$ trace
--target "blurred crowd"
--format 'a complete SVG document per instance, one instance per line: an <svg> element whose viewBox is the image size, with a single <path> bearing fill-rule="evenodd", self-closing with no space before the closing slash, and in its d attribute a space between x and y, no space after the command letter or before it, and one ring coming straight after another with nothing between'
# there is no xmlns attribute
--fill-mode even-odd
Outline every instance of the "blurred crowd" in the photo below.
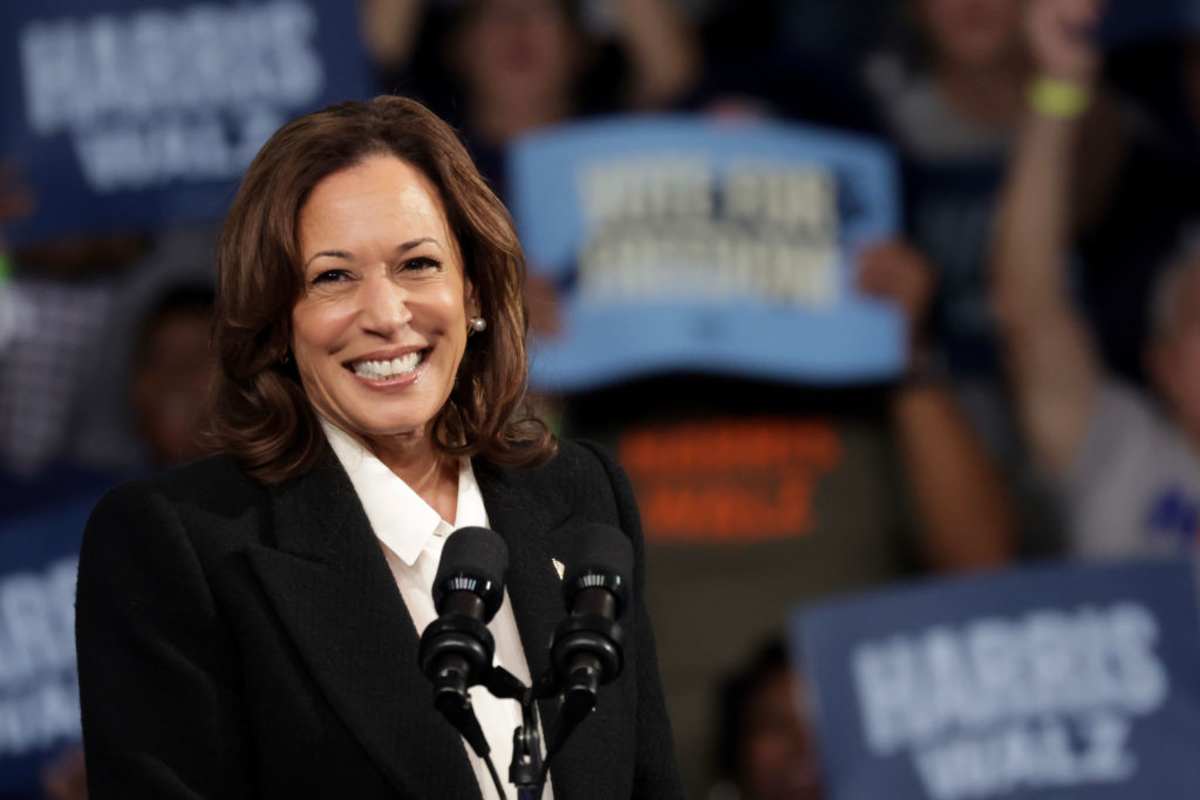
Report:
<svg viewBox="0 0 1200 800"><path fill-rule="evenodd" d="M1200 1L1195 25L1132 38L1092 0L465 0L360 0L360 26L378 92L415 96L456 125L495 191L506 194L505 147L525 133L569 120L608 114L672 110L749 124L769 118L883 139L902 165L904 224L899 236L867 246L855 265L859 289L897 305L907 326L909 361L902 378L884 385L831 389L683 373L648 377L584 394L539 399L561 434L599 439L617 452L635 484L647 529L648 593L679 756L692 797L776 800L822 796L812 737L803 717L803 683L780 643L788 611L800 603L923 574L989 569L1036 557L1125 557L1148 552L1188 552L1200 533L1200 237ZM206 385L215 365L206 340L213 306L211 226L81 237L7 249L0 264L0 522L19 520L139 474L200 457ZM528 288L534 334L552 338L561 325L555 286L534 275ZM56 198L31 196L11 162L0 175L0 219L19 217ZM69 775L70 762L46 773L49 796L74 797Z"/></svg>

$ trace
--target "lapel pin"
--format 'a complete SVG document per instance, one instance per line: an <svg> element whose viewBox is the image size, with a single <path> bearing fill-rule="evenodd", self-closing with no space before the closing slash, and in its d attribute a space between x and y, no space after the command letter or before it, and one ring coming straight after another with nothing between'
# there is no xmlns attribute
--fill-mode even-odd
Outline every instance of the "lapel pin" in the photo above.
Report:
<svg viewBox="0 0 1200 800"><path fill-rule="evenodd" d="M552 558L552 563L557 574L561 581L564 577L565 567L561 561Z"/></svg>

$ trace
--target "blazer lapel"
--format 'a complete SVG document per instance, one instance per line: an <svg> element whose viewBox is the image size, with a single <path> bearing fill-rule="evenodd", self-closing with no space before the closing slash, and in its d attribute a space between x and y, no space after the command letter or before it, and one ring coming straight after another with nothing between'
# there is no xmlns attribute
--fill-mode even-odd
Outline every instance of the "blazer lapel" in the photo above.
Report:
<svg viewBox="0 0 1200 800"><path fill-rule="evenodd" d="M492 528L502 535L509 547L510 565L506 582L531 675L535 683L550 667L549 651L555 628L567 614L562 593L562 583L551 559L562 555L553 551L551 533L568 522L570 507L558 498L534 492L531 482L515 471L506 470L476 460L475 470ZM573 734L567 747L557 755L551 766L551 774L556 798L605 796L603 787L590 782L587 776L596 770L587 768L593 754L604 751L597 748L599 741L593 741L595 720L587 720ZM538 707L546 744L557 723L559 706L557 699L539 701Z"/></svg>
<svg viewBox="0 0 1200 800"><path fill-rule="evenodd" d="M397 789L418 797L481 797L458 733L433 708L431 686L417 667L418 636L355 492L336 458L329 454L317 469L273 490L274 523L278 549L259 547L250 552L251 561L276 609L315 678L336 711Z"/></svg>
<svg viewBox="0 0 1200 800"><path fill-rule="evenodd" d="M505 540L509 550L510 563L506 583L532 678L536 682L549 668L549 649L555 627L564 614L560 580L554 568L546 536L555 523L551 510L530 492L526 484L511 472L477 460L473 465L491 525ZM555 709L542 709L543 715Z"/></svg>

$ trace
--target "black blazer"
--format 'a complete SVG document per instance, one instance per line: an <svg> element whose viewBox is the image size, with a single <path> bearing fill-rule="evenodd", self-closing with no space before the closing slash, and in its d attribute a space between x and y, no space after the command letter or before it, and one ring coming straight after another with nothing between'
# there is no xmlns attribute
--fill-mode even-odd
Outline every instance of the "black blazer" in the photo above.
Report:
<svg viewBox="0 0 1200 800"><path fill-rule="evenodd" d="M310 473L274 488L265 487L245 475L228 456L212 457L150 481L125 485L103 498L90 519L81 551L76 623L82 712L90 794L93 799L386 798L480 798L459 734L432 708L430 684L416 667L416 631L350 481L331 453ZM547 648L556 623L565 615L554 542L580 520L616 524L632 538L636 554L635 595L640 598L644 579L640 522L628 480L611 459L592 446L561 442L559 455L543 468L503 469L476 459L475 470L490 520L511 549L507 586L533 676L548 668ZM625 671L602 691L598 710L580 726L551 767L557 799L682 798L648 616L638 601L626 619ZM553 700L538 707L547 732L558 714Z"/></svg>

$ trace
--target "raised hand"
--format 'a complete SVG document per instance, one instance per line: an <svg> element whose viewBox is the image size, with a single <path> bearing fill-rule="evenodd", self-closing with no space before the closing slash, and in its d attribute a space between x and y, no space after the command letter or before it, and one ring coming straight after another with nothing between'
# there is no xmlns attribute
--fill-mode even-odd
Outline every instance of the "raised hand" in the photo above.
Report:
<svg viewBox="0 0 1200 800"><path fill-rule="evenodd" d="M858 286L866 294L895 303L904 316L907 324L910 343L915 345L923 332L925 317L936 283L933 268L921 252L903 240L887 240L869 246L861 253L859 261Z"/></svg>
<svg viewBox="0 0 1200 800"><path fill-rule="evenodd" d="M1103 0L1030 0L1027 17L1027 31L1031 52L1038 70L1045 76L1086 86L1094 81L1101 62L1101 55L1094 36L1104 5Z"/></svg>

